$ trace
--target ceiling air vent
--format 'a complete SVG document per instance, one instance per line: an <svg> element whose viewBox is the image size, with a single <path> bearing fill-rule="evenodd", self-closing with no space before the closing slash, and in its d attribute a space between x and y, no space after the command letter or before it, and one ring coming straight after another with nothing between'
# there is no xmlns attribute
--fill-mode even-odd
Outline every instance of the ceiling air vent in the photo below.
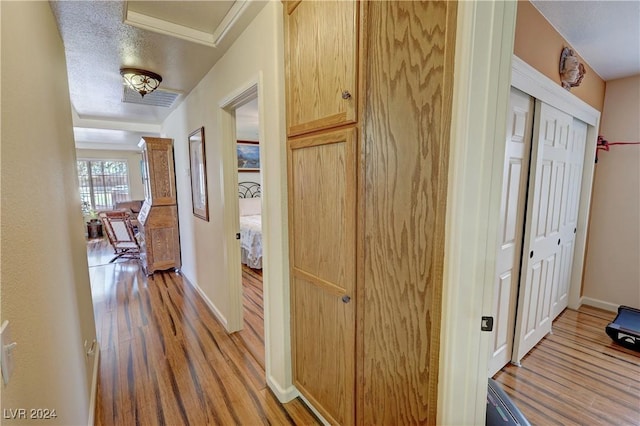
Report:
<svg viewBox="0 0 640 426"><path fill-rule="evenodd" d="M122 102L169 108L172 106L175 101L180 95L180 93L159 88L143 97L137 92L124 85L123 88L124 88Z"/></svg>

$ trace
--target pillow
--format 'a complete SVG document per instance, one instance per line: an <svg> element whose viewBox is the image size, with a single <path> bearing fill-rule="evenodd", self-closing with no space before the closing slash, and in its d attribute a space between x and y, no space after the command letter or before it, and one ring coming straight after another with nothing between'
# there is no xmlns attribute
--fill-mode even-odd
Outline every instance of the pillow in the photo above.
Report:
<svg viewBox="0 0 640 426"><path fill-rule="evenodd" d="M261 214L261 198L239 198L239 208L240 216L259 215Z"/></svg>

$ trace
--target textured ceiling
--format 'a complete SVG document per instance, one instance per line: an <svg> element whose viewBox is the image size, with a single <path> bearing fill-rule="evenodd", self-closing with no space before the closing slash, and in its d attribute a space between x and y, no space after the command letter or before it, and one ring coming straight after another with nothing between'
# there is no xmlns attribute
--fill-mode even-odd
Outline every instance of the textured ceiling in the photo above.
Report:
<svg viewBox="0 0 640 426"><path fill-rule="evenodd" d="M111 146L136 148L140 134L157 134L160 124L173 109L122 102L123 90L119 69L124 66L143 68L159 73L164 78L160 88L182 93L172 108L178 105L212 67L264 6L265 1L228 1L50 1L64 43L68 70L71 101L74 109L74 122L77 146L103 148ZM640 73L640 1L545 1L533 0L533 4L603 79L607 80ZM238 128L238 135L257 135L257 106L250 113L248 104L244 110L238 111L238 122L254 123L252 129ZM124 19L132 13L150 25L128 25ZM188 38L191 33L214 40L210 43Z"/></svg>
<svg viewBox="0 0 640 426"><path fill-rule="evenodd" d="M105 138L100 148L111 142L120 150L123 134L111 139L112 132L87 132L91 128L104 128L112 130L120 123L130 134L128 146L135 146L139 139L139 131L149 133L149 125L159 125L207 73L266 4L262 1L169 1L124 2L120 1L51 1L50 6L56 18L65 49L71 102L75 113L76 141L78 146L96 143L95 138ZM163 79L160 87L181 94L171 109L123 102L123 83L118 69L125 66L146 69L160 74ZM135 27L124 22L127 9L173 30L176 24L182 28L212 34L218 31L217 45L213 47L156 31Z"/></svg>
<svg viewBox="0 0 640 426"><path fill-rule="evenodd" d="M554 27L573 47L579 54L604 80L608 80L640 74L640 1L636 0L628 1L547 1L533 0L532 3Z"/></svg>

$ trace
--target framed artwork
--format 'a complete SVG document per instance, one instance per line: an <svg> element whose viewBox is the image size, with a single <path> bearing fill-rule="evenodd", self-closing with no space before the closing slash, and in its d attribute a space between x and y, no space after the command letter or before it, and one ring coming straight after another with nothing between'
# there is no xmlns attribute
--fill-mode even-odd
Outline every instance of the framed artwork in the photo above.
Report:
<svg viewBox="0 0 640 426"><path fill-rule="evenodd" d="M238 172L260 172L260 163L259 142L237 140L237 150Z"/></svg>
<svg viewBox="0 0 640 426"><path fill-rule="evenodd" d="M205 150L205 136L204 127L201 127L190 134L188 139L189 143L189 149L190 167L192 198L193 210L193 215L209 222L208 205L207 182Z"/></svg>

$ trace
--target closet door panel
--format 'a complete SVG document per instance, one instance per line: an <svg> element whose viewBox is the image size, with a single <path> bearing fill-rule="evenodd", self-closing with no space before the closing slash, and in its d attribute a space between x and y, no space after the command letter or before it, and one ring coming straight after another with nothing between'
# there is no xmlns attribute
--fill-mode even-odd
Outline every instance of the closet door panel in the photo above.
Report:
<svg viewBox="0 0 640 426"><path fill-rule="evenodd" d="M512 87L510 97L510 113L507 123L507 136L503 176L503 183L500 215L499 242L496 259L496 277L494 283L494 332L488 374L490 378L510 361L512 352L520 268L524 218L534 109L533 100L530 96Z"/></svg>
<svg viewBox="0 0 640 426"><path fill-rule="evenodd" d="M537 143L532 151L529 185L528 206L526 221L522 267L522 274L525 279L521 281L515 344L512 360L517 362L541 339L551 330L553 301L557 299L563 273L561 227L563 212L566 208L567 188L567 154L573 121L572 117L537 100L536 109L537 124L534 129L534 139Z"/></svg>
<svg viewBox="0 0 640 426"><path fill-rule="evenodd" d="M559 238L561 242L561 276L559 284L553 296L552 316L553 320L568 306L568 294L573 268L575 240L577 228L578 213L586 144L587 125L581 121L574 118L568 145L566 150L565 185L564 195L562 199L562 220Z"/></svg>

